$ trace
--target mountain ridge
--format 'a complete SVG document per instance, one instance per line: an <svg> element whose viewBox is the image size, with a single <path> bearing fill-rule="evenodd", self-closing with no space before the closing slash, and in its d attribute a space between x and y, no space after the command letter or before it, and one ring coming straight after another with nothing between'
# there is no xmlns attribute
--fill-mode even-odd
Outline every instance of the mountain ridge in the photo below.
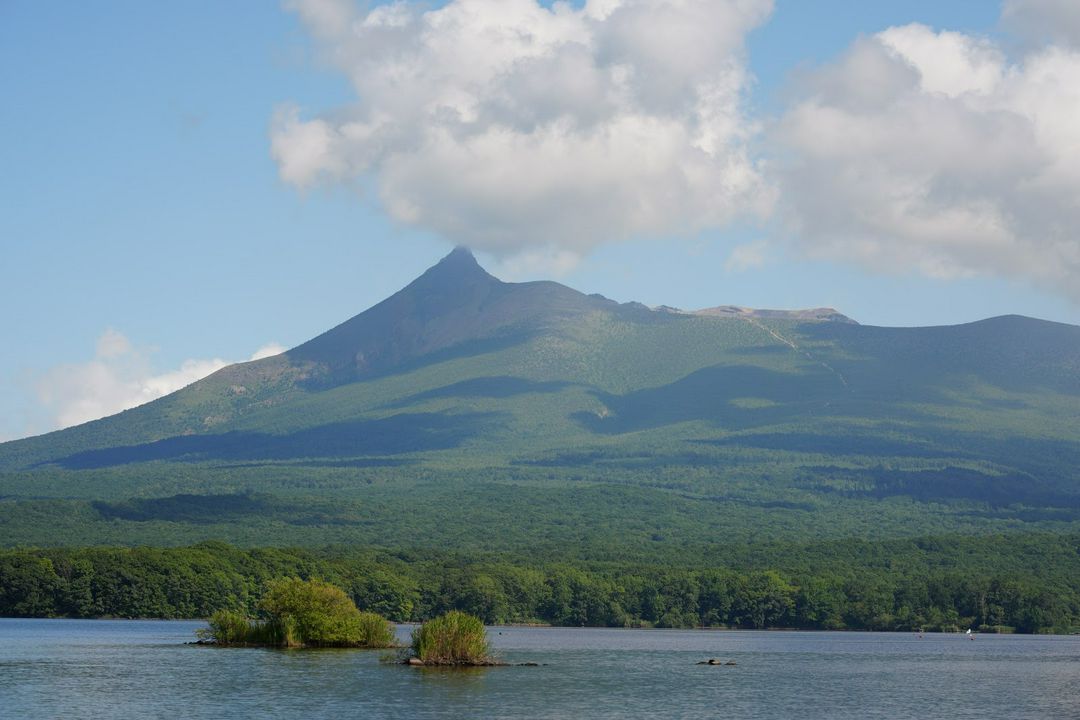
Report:
<svg viewBox="0 0 1080 720"><path fill-rule="evenodd" d="M1080 529L1080 327L1010 315L956 326L890 328L861 325L830 309L793 312L727 310L710 315L617 302L550 282L505 283L484 271L467 250L458 249L393 296L281 355L229 366L169 396L102 420L0 445L0 542L39 542L49 522L86 538L143 538L152 526L194 541L204 537L259 538L272 530L286 542L374 541L396 537L419 517L442 523L437 533L450 545L478 541L488 517L515 528L539 501L578 517L579 527L547 523L529 524L521 539L498 533L496 545L576 536L598 521L647 547L652 534L696 544L714 532L746 538L767 528L787 539L926 532ZM198 494L229 496L247 491L273 495L276 521L253 512L232 525L208 521L178 526L104 517L92 502ZM300 495L350 508L338 519L313 527ZM457 523L444 513L474 501L476 514ZM680 531L655 531L656 522Z"/></svg>

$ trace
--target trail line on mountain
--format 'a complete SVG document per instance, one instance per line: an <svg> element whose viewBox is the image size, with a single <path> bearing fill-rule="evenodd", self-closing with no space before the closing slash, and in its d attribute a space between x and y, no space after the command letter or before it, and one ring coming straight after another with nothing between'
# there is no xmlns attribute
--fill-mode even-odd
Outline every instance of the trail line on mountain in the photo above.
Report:
<svg viewBox="0 0 1080 720"><path fill-rule="evenodd" d="M827 363L815 357L813 354L799 346L796 342L782 335L773 329L763 324L755 318L751 317L743 317L747 322L767 333L778 341L788 346L796 352L801 354L813 362L821 366L836 376L845 388L850 387L849 384L843 374Z"/></svg>

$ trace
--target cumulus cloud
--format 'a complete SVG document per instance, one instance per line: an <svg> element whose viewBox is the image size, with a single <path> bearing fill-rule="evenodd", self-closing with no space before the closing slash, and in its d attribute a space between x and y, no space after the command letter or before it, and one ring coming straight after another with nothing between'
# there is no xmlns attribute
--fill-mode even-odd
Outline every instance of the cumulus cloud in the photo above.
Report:
<svg viewBox="0 0 1080 720"><path fill-rule="evenodd" d="M117 413L167 395L209 375L232 363L218 358L185 360L178 368L164 372L155 371L151 362L151 350L133 345L122 333L109 328L98 339L94 359L86 363L62 365L50 369L36 380L37 399L51 419L54 429L65 428ZM271 342L258 349L249 359L255 360L282 353L286 348Z"/></svg>
<svg viewBox="0 0 1080 720"><path fill-rule="evenodd" d="M840 59L803 77L802 93L769 132L792 239L811 255L850 260L884 272L915 269L927 275L944 278L987 273L1022 278L1080 299L1080 202L1080 52L1053 44L1034 49L1014 61L988 39L911 24L857 40Z"/></svg>
<svg viewBox="0 0 1080 720"><path fill-rule="evenodd" d="M835 62L805 73L789 105L763 126L745 107L751 83L744 37L771 16L772 0L593 0L544 6L535 0L453 0L434 10L403 0L364 11L351 0L287 0L309 30L323 60L349 78L356 102L315 115L292 106L280 107L272 120L271 151L283 180L301 189L343 184L374 195L390 216L494 255L506 267L565 269L599 243L629 238L686 235L741 219L780 219L793 244L809 256L845 260L882 273L916 271L940 279L985 274L1016 278L1080 299L1080 248L1074 231L1080 220L1080 4L1069 0L1006 0L1000 24L1023 45L913 24L858 38ZM735 248L725 266L732 272L762 263L762 244Z"/></svg>
<svg viewBox="0 0 1080 720"><path fill-rule="evenodd" d="M280 107L272 122L271 151L283 180L301 189L339 182L371 190L391 217L503 258L539 256L565 264L599 243L627 238L691 233L744 217L765 217L774 197L749 149L759 130L743 109L751 79L746 68L744 37L771 14L773 0L588 0L580 8L561 1L548 8L533 0L453 0L437 10L399 1L364 12L345 0L290 0L328 63L347 75L358 97L353 105L309 118L297 107Z"/></svg>

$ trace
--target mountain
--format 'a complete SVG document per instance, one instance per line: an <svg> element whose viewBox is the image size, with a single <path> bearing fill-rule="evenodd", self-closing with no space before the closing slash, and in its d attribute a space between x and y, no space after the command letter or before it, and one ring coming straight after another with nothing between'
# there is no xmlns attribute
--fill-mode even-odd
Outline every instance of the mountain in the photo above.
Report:
<svg viewBox="0 0 1080 720"><path fill-rule="evenodd" d="M444 351L465 352L491 342L511 342L556 326L560 321L577 318L595 310L618 310L613 302L585 295L553 282L503 283L482 269L468 250L459 247L403 290L380 304L288 352L291 363L314 366L316 377L329 379L332 385L357 380L381 371L395 371L418 358L435 356Z"/></svg>
<svg viewBox="0 0 1080 720"><path fill-rule="evenodd" d="M922 533L1080 530L1080 327L1010 316L950 327L886 328L860 325L830 307L794 312L724 306L693 312L616 302L550 282L504 283L486 272L460 247L392 297L281 355L228 367L163 399L82 426L0 445L0 543L177 543L215 537L248 544L354 542L498 549L572 546L646 553L750 539L898 537Z"/></svg>

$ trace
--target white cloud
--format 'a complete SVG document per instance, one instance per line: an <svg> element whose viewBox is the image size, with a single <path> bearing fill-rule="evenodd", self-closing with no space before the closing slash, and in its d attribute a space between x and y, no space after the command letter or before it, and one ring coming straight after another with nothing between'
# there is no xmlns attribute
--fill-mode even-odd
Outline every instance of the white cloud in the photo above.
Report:
<svg viewBox="0 0 1080 720"><path fill-rule="evenodd" d="M327 64L349 77L356 102L313 117L290 105L279 109L272 122L271 151L283 180L301 189L342 183L374 194L390 216L491 254L510 271L567 268L598 244L630 238L687 235L745 218L769 219L777 206L793 243L809 256L839 259L881 272L918 272L941 279L993 273L1080 298L1080 249L1074 229L1080 224L1080 4L1071 0L1007 0L1001 26L1027 40L1019 56L994 39L911 24L860 38L835 62L804 74L794 100L763 134L744 104L751 84L743 41L772 11L772 0L590 0L544 7L535 0L453 0L432 11L402 0L367 11L346 0L291 0ZM763 258L746 246L727 259L728 271L755 266Z"/></svg>
<svg viewBox="0 0 1080 720"><path fill-rule="evenodd" d="M745 216L764 217L774 198L749 150L758 128L745 115L743 104L750 83L743 44L746 34L769 17L773 0L590 0L578 9L562 1L547 9L534 0L455 0L427 12L414 3L397 2L363 13L350 2L295 0L289 3L309 28L325 60L348 76L358 97L354 105L306 120L296 107L280 108L272 122L271 151L283 180L300 188L338 182L371 187L390 216L501 257L528 256L555 258L583 254L599 243L634 237L688 234Z"/></svg>
<svg viewBox="0 0 1080 720"><path fill-rule="evenodd" d="M802 94L770 131L776 159L775 165L794 242L810 255L844 259L889 273L916 270L930 276L951 277L985 273L1022 278L1080 299L1080 203L1080 52L1047 45L1012 62L989 40L951 32L935 32L921 25L907 25L856 41L843 58L804 77Z"/></svg>
<svg viewBox="0 0 1080 720"><path fill-rule="evenodd" d="M260 347L250 356L249 360L253 361L262 359L280 354L289 349L275 342L271 342Z"/></svg>
<svg viewBox="0 0 1080 720"><path fill-rule="evenodd" d="M984 95L992 93L1002 80L1005 69L1004 55L987 40L949 31L935 32L926 26L914 24L890 28L878 34L876 38L892 55L907 64L916 71L920 89L927 94L941 93L954 98L970 93Z"/></svg>
<svg viewBox="0 0 1080 720"><path fill-rule="evenodd" d="M209 375L231 363L218 358L185 360L177 369L158 373L152 367L150 350L133 345L123 334L113 329L107 329L98 340L94 359L86 363L62 365L48 370L36 380L37 399L51 419L54 429L65 428L117 413L167 395ZM250 359L255 360L281 353L286 348L271 342L258 349Z"/></svg>

